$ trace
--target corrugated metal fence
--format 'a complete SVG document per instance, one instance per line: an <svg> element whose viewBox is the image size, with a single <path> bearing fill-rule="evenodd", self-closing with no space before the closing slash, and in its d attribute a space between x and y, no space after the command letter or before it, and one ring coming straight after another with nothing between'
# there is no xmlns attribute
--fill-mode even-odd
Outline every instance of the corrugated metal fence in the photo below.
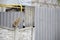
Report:
<svg viewBox="0 0 60 40"><path fill-rule="evenodd" d="M50 6L52 7L42 6L36 6L35 13L35 21L36 31L36 35L35 40L60 40L60 30L59 32L60 28L60 7L54 7Z"/></svg>
<svg viewBox="0 0 60 40"><path fill-rule="evenodd" d="M11 28L12 28L12 25L14 21L15 20L20 17L21 19L21 23L19 27L22 28L23 24L22 26L24 15L24 13L18 12L0 12L0 26L4 26L5 28L5 26Z"/></svg>

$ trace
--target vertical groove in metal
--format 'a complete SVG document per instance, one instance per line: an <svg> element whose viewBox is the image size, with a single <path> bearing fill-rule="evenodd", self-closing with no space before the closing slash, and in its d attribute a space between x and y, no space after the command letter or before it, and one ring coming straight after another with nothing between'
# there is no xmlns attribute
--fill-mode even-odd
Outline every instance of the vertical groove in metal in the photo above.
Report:
<svg viewBox="0 0 60 40"><path fill-rule="evenodd" d="M6 14L4 14L4 18L5 16L4 21L4 26L6 26Z"/></svg>
<svg viewBox="0 0 60 40"><path fill-rule="evenodd" d="M9 14L8 12L7 15L8 13L7 18L8 16L7 21L7 27L9 27L9 21L10 23L9 19L10 21Z"/></svg>
<svg viewBox="0 0 60 40"><path fill-rule="evenodd" d="M1 12L0 14L0 26L1 24Z"/></svg>
<svg viewBox="0 0 60 40"><path fill-rule="evenodd" d="M59 36L57 36L58 40L60 40L60 8L58 8L58 24L57 22L58 26L57 32L58 30L57 34L58 33L57 35Z"/></svg>
<svg viewBox="0 0 60 40"><path fill-rule="evenodd" d="M60 37L60 35L58 35L59 33L60 32L59 29L60 27L59 27L60 25L59 24L60 24L60 21L57 21L60 20L60 18L59 17L60 15L57 15L60 14L60 12L58 13L58 10L60 11L59 9L60 9L60 8L58 9L58 7L55 8L55 7L44 7L44 6L40 7L38 6L38 7L37 6L35 10L36 12L35 12L35 26L37 27L35 29L36 29L36 37L35 40L60 40L60 39L58 39ZM59 26L58 25L59 25ZM58 37L59 36L59 37Z"/></svg>
<svg viewBox="0 0 60 40"><path fill-rule="evenodd" d="M1 15L1 26L3 26L3 12Z"/></svg>

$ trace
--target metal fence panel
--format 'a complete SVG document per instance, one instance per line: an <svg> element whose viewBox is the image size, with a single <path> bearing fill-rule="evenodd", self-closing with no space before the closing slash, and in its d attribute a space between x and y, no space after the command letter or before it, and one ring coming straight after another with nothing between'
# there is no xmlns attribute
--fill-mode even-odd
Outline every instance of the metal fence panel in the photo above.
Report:
<svg viewBox="0 0 60 40"><path fill-rule="evenodd" d="M35 38L36 36L35 40L60 40L60 30L59 32L60 28L59 25L60 27L59 23L60 25L60 17L59 19L60 15L59 16L60 12L60 7L47 7L41 6L43 7L37 6L35 10L36 11L35 14L35 23L36 29L35 27L36 31L36 35ZM59 20L59 21L58 22L58 20Z"/></svg>
<svg viewBox="0 0 60 40"><path fill-rule="evenodd" d="M22 25L24 14L25 13L17 12L0 12L1 17L0 20L0 26L12 28L12 25L14 21L15 20L20 17L21 19L21 23L19 24L19 28L22 28L23 24Z"/></svg>

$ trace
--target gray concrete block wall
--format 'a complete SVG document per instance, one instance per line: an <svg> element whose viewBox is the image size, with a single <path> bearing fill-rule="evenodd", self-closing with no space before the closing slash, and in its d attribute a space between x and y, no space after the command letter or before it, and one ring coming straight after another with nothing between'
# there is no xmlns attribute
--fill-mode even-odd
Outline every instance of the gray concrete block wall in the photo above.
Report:
<svg viewBox="0 0 60 40"><path fill-rule="evenodd" d="M36 28L35 26L35 31L36 35L35 33L36 37L35 35L35 40L60 40L60 30L59 32L60 28L60 14L59 16L60 12L60 7L48 6L50 7L44 6L38 6L40 5L36 6L35 13L35 24Z"/></svg>

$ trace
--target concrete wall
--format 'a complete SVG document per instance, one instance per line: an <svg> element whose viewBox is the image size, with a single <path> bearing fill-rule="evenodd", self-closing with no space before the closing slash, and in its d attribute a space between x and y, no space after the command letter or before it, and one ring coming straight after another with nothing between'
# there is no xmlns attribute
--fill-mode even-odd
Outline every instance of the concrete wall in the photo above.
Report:
<svg viewBox="0 0 60 40"><path fill-rule="evenodd" d="M40 6L37 4L39 6L36 6L35 13L35 27L36 25L35 29L36 37L35 35L35 40L60 40L60 24L59 26L60 22L60 7L56 6L57 7L53 6L41 5Z"/></svg>
<svg viewBox="0 0 60 40"><path fill-rule="evenodd" d="M20 29L16 29L15 33L16 31L15 35L16 33L15 37L15 40L32 40L33 38L33 33L32 32L33 28L27 27L26 28ZM19 37L19 35L20 35L20 36ZM18 37L17 38L17 36L18 36Z"/></svg>
<svg viewBox="0 0 60 40"><path fill-rule="evenodd" d="M0 40L14 40L14 31L12 31L5 29L0 28Z"/></svg>
<svg viewBox="0 0 60 40"><path fill-rule="evenodd" d="M33 33L32 32L33 28L26 28L22 29L16 28L18 29L12 30L10 28L10 30L2 28L0 28L0 40L32 40L34 38L32 37Z"/></svg>

